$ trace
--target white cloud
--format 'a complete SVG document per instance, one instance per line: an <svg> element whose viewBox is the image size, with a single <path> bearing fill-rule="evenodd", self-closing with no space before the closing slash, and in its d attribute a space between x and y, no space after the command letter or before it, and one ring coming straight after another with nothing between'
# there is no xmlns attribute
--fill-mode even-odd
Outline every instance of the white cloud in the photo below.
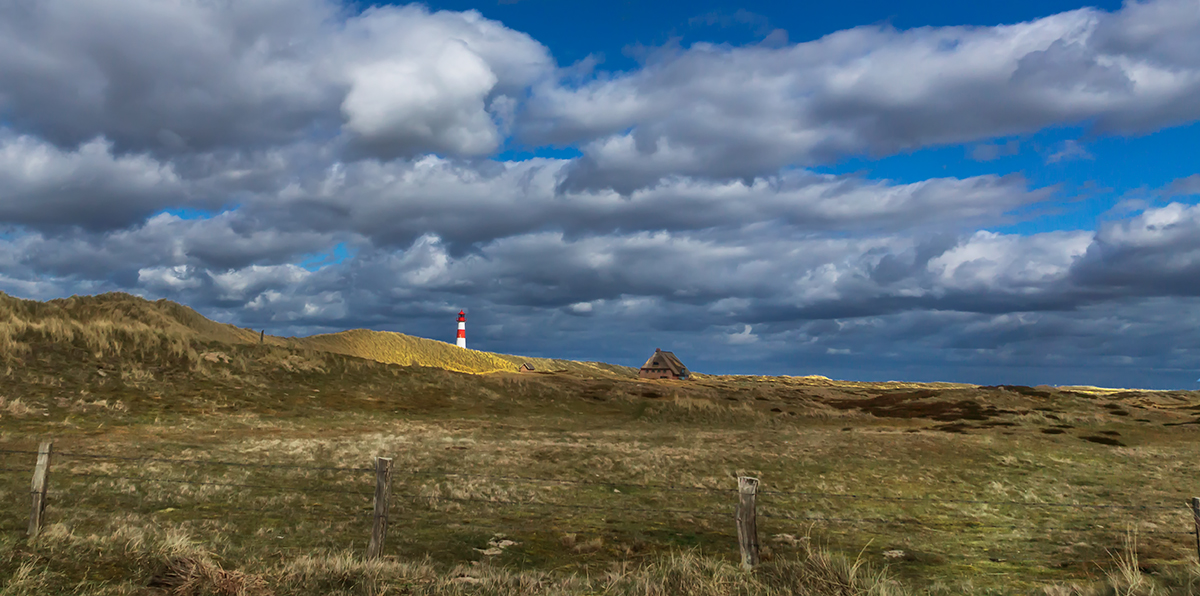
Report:
<svg viewBox="0 0 1200 596"><path fill-rule="evenodd" d="M208 273L220 300L244 301L260 293L268 288L298 284L311 275L309 271L294 265L263 266L253 265L242 269Z"/></svg>
<svg viewBox="0 0 1200 596"><path fill-rule="evenodd" d="M594 309L594 306L592 302L579 302L572 304L567 307L572 313L580 315L587 315L592 313Z"/></svg>
<svg viewBox="0 0 1200 596"><path fill-rule="evenodd" d="M182 265L171 267L147 267L138 270L138 284L152 291L170 293L197 288L203 285L203 281L196 278L194 268Z"/></svg>
<svg viewBox="0 0 1200 596"><path fill-rule="evenodd" d="M759 336L752 333L752 327L753 326L746 324L741 332L726 334L726 340L729 344L736 345L743 345L755 343L759 341Z"/></svg>
<svg viewBox="0 0 1200 596"><path fill-rule="evenodd" d="M1085 232L1055 232L1029 236L1005 235L980 230L964 242L929 261L928 268L937 278L941 287L959 289L982 288L1003 288L1008 291L1022 292L1043 290L1047 284L1065 278L1075 260L1084 255L1092 241L1092 234Z"/></svg>
<svg viewBox="0 0 1200 596"><path fill-rule="evenodd" d="M539 85L519 130L530 140L581 143L585 154L564 184L569 189L613 187L628 192L667 176L754 177L787 165L824 163L851 154L879 155L931 145L968 142L1034 131L1057 124L1092 122L1101 131L1143 132L1200 118L1200 63L1193 52L1200 29L1193 0L1161 0L1129 4L1115 14L1085 9L1006 26L922 28L904 31L873 25L837 32L817 40L778 48L697 44L683 51L662 51L643 68L575 86Z"/></svg>
<svg viewBox="0 0 1200 596"><path fill-rule="evenodd" d="M1065 161L1080 160L1093 160L1094 156L1081 144L1075 140L1067 140L1059 144L1056 150L1046 157L1046 163L1051 164Z"/></svg>
<svg viewBox="0 0 1200 596"><path fill-rule="evenodd" d="M497 146L501 135L487 105L505 106L499 95L517 95L555 66L546 49L530 37L474 13L430 12L424 6L374 7L356 15L333 0L250 0L232 3L120 0L98 4L74 0L51 0L30 5L8 4L0 7L0 103L10 121L68 146L99 136L113 140L120 148L169 154L266 147L334 133L342 123L364 150L389 156L438 152L459 155L485 155Z"/></svg>
<svg viewBox="0 0 1200 596"><path fill-rule="evenodd" d="M511 98L503 93L519 93L554 67L546 49L527 35L515 32L472 11L463 13L440 12L429 14L424 7L412 5L404 7L375 7L348 21L346 29L334 43L339 60L346 70L350 86L340 109L347 119L346 128L367 144L387 154L417 154L428 151L461 155L486 155L496 149L502 138L495 117L511 118ZM500 94L491 101L502 113L494 115L487 110L493 92Z"/></svg>

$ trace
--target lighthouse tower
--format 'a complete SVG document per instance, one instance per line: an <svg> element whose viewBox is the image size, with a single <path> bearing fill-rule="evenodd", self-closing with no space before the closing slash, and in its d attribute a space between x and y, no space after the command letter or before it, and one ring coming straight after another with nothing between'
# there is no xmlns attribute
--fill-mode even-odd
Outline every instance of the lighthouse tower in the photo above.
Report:
<svg viewBox="0 0 1200 596"><path fill-rule="evenodd" d="M458 318L458 325L456 345L461 348L466 348L465 325L465 313L461 309Z"/></svg>

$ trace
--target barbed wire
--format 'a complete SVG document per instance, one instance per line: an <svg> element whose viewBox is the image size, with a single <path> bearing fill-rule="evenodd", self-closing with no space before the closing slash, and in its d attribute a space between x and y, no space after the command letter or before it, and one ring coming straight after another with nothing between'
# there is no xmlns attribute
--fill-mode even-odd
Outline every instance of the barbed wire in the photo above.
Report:
<svg viewBox="0 0 1200 596"><path fill-rule="evenodd" d="M1022 501L997 501L982 499L914 497L892 497L851 493L840 493L776 490L759 490L760 495L777 495L893 502L974 504L1004 506L1045 507L1135 510L1175 510L1185 506L1167 506L1160 502L1153 505L1112 505L1081 503L1053 503ZM706 487L691 487L675 485L611 481L574 480L513 475L494 475L431 470L409 472L408 475L456 477L509 481L534 482L586 486L621 487L643 489L715 493L722 494L737 493L736 489L722 489ZM268 464L215 460L86 454L69 452L56 452L55 455L71 458L101 459L135 461L156 461L170 463L189 463L246 467L333 471L372 472L373 468L326 466L307 466L287 464ZM4 453L20 453L37 455L38 451L0 449Z"/></svg>
<svg viewBox="0 0 1200 596"><path fill-rule="evenodd" d="M1154 505L1110 505L1067 503L1045 503L1021 501L994 501L975 499L932 498L924 497L890 497L844 493L825 493L802 491L761 490L758 494L767 495L812 496L830 498L845 498L886 501L1002 505L1008 506L1098 508L1145 510L1174 510L1180 507L1163 505L1159 502ZM596 481L572 480L519 476L505 476L439 471L414 471L410 475L434 475L495 480L539 482L560 484L684 491L720 493L738 493L736 488L725 489L612 481Z"/></svg>
<svg viewBox="0 0 1200 596"><path fill-rule="evenodd" d="M373 516L373 511L361 511L344 513L340 516L323 515L315 516L308 511L300 512L290 512L286 514L280 514L280 510L276 508L266 508L257 510L236 510L242 514L251 514L263 517L257 519L268 519L272 517L264 514L273 513L282 519L289 520L301 519L328 522L343 521L356 521ZM189 516L184 522L197 520L204 521L223 520L228 519L228 515L215 515ZM306 515L297 515L302 512Z"/></svg>
<svg viewBox="0 0 1200 596"><path fill-rule="evenodd" d="M703 487L691 487L672 485L637 483L633 482L572 480L519 476L503 476L441 471L411 471L409 475L428 476L446 476L495 480L534 482L588 486L619 487L694 492L731 493L737 493L737 488L723 489Z"/></svg>
<svg viewBox="0 0 1200 596"><path fill-rule="evenodd" d="M967 521L906 519L877 517L862 518L799 516L764 510L758 514L763 518L816 523L865 523L895 525L914 525L937 531L955 531L981 529L1035 530L1041 532L1085 532L1104 533L1126 531L1121 528L1108 528L1095 524L1079 527L1049 527L1032 524L992 524ZM988 505L1088 509L1136 510L1181 510L1186 506L1142 505L1107 505L1080 503L1052 503L923 497L892 497L846 493L764 490L758 494L896 502L982 504ZM731 515L731 511L604 506L396 493L397 498L426 502L431 501L483 504L493 506L540 507L592 511L688 515L708 517ZM635 489L662 490L730 494L737 490L630 482L577 480L509 475L493 475L433 470L409 472L414 476L440 476L448 478L472 478L511 482L534 482L581 486L624 487ZM160 478L83 472L68 472L65 476L154 483L260 489L293 494L323 493L370 497L372 493L322 488L289 488L270 485ZM213 460L89 454L57 451L59 457L83 459L205 464L243 467L306 470L370 472L374 469L328 466L303 466L284 464L266 464ZM279 508L237 509L233 511L206 516L190 516L196 520L223 520L232 513L273 513L285 519L296 519L297 510L289 510L284 516ZM1196 530L1137 530L1142 535L1196 535ZM1041 560L991 559L990 562L1029 563L1046 564ZM37 455L38 451L1 449L1 453L19 453ZM0 472L27 472L27 469L3 467ZM355 518L374 515L371 510L351 514Z"/></svg>
<svg viewBox="0 0 1200 596"><path fill-rule="evenodd" d="M166 463L189 463L209 465L218 465L238 467L273 468L324 471L340 471L373 472L375 468L363 467L324 466L310 466L291 464L274 464L247 462L236 462L220 460L177 458L167 458L151 456L127 456L77 453L73 452L56 452L51 455L61 457L81 459L93 459L127 461L154 461ZM16 450L0 449L0 453L38 454L38 451L30 450Z"/></svg>
<svg viewBox="0 0 1200 596"><path fill-rule="evenodd" d="M1030 559L1014 558L1010 556L991 553L981 555L918 552L914 555L921 557L930 557L952 561L963 561L1001 563L1038 564L1050 567L1061 567L1072 564L1098 564L1104 562L1112 562L1111 553L1109 559L1066 559L1046 558ZM815 545L821 548L828 548L830 543L819 541L806 541L806 545ZM1169 559L1166 561L1183 561L1183 559ZM897 556L897 558L906 556L906 554ZM1144 561L1149 559L1142 557L1140 559ZM839 533L834 533L838 535L847 535ZM895 549L902 552L904 549Z"/></svg>
<svg viewBox="0 0 1200 596"><path fill-rule="evenodd" d="M477 503L497 505L526 506L535 506L567 509L617 511L643 513L669 513L685 515L708 516L719 515L724 516L728 513L709 510L656 509L644 508L625 508L571 504L524 501L498 500L458 497L431 496L402 493L393 493L394 496L414 501L425 500L452 502Z"/></svg>
<svg viewBox="0 0 1200 596"><path fill-rule="evenodd" d="M1004 556L988 556L984 557L965 555L953 555L939 554L934 556L950 559L974 561L986 561L994 563L1006 563L1043 564L1053 567L1061 567L1071 564L1090 564L1113 563L1117 562L1110 550L1110 556L1106 559L1028 559L1012 558ZM1139 563L1154 560L1173 563L1191 564L1190 560L1178 559L1148 559L1139 555Z"/></svg>
<svg viewBox="0 0 1200 596"><path fill-rule="evenodd" d="M111 503L63 505L59 503L55 506L66 511L72 511L122 513L132 515L148 515L169 514L177 511L186 513L190 509L211 515L194 515L189 513L187 518L181 521L224 519L232 515L253 515L274 514L289 519L295 519L301 517L323 519L333 519L338 516L322 515L311 515L320 511L307 506L291 504L282 507L277 505L265 505L257 507L227 507L227 510L220 512L205 511L202 506L179 504L154 505L148 508L143 504L133 508L123 507L113 507ZM339 512L339 515L348 515L354 518L373 515L373 510ZM79 495L79 501L84 501L89 495ZM65 490L64 495L71 496L71 492Z"/></svg>
<svg viewBox="0 0 1200 596"><path fill-rule="evenodd" d="M505 525L499 522L488 522L479 520L463 519L456 519L447 523L446 527L453 527L460 526L464 528L485 529L492 530L499 534L511 535L513 533L520 533L520 530L513 530L511 525ZM611 533L612 529L597 525L580 525L572 527L560 527L555 530L566 533L593 533L598 534ZM736 540L736 535L712 531L695 532L707 536Z"/></svg>
<svg viewBox="0 0 1200 596"><path fill-rule="evenodd" d="M785 514L766 512L758 512L757 517L798 521L848 523L907 524L924 526L938 531L957 531L975 529L1001 529L1076 532L1124 532L1125 528L1106 528L1097 524L1070 527L1056 526L1042 526L1035 524L994 524L982 522L970 522L964 523L947 520L924 520L912 518L859 518L796 516ZM1196 530L1147 530L1137 529L1138 534L1161 534L1194 535ZM950 528L942 530L938 526Z"/></svg>
<svg viewBox="0 0 1200 596"><path fill-rule="evenodd" d="M1062 567L1081 564L1086 565L1095 565L1099 566L1103 560L1097 559L1060 559L1056 560L1038 559L1014 559L1006 557L975 557L948 555L937 555L937 556L972 562L984 562L1000 564L1006 563L1028 565L1039 565L1049 567Z"/></svg>
<svg viewBox="0 0 1200 596"><path fill-rule="evenodd" d="M995 501L971 499L914 497L889 497L870 495L863 495L852 493L827 493L813 492L764 490L757 493L765 495L810 496L816 497L856 499L878 501L976 504L1039 507L1087 508L1136 510L1175 510L1184 507L1182 503L1178 506L1169 506L1158 503L1154 505L1111 505L1068 503L1052 503L1021 501Z"/></svg>
<svg viewBox="0 0 1200 596"><path fill-rule="evenodd" d="M321 466L310 466L290 464L273 464L216 460L187 459L131 456L113 456L70 453L58 453L63 457L74 458L103 459L134 461L153 461L169 463L195 463L207 465L218 465L234 467L248 467L270 469L290 469L320 471L355 472L373 472L375 468L363 467Z"/></svg>
<svg viewBox="0 0 1200 596"><path fill-rule="evenodd" d="M64 475L71 477L86 477L160 483L218 486L227 487L264 489L293 494L320 493L346 494L364 497L370 497L374 493L367 493L334 489L313 488L307 489L301 489L264 485L183 480L179 479L166 479L138 476L128 476L75 472L69 472Z"/></svg>
<svg viewBox="0 0 1200 596"><path fill-rule="evenodd" d="M4 449L0 449L0 453L30 454L34 454L35 455L39 453L38 451L34 450L24 450Z"/></svg>

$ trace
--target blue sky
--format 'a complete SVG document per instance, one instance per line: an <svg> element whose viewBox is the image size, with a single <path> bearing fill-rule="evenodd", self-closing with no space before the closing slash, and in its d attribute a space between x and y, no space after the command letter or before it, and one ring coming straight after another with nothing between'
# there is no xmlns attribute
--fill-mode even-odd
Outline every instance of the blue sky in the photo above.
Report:
<svg viewBox="0 0 1200 596"><path fill-rule="evenodd" d="M472 348L638 365L653 348L672 349L696 371L1025 384L1089 384L1192 389L1200 367L1200 205L1200 127L1200 5L1194 0L1090 3L1040 2L651 3L532 0L375 5L334 0L251 0L235 3L52 0L26 10L0 6L0 292L37 299L113 290L177 300L217 319L286 336L365 327L452 341L457 311L466 309Z"/></svg>
<svg viewBox="0 0 1200 596"><path fill-rule="evenodd" d="M593 55L603 55L606 70L629 70L637 68L635 47L659 48L674 43L686 46L696 42L742 45L759 42L774 29L785 30L792 43L814 40L837 31L865 25L886 24L899 29L940 26L1012 24L1083 7L1092 7L1112 11L1120 8L1120 2L1081 3L1056 0L1041 2L978 2L850 0L843 2L763 2L745 3L716 1L680 2L636 2L631 0L562 2L558 0L521 0L497 2L427 2L432 10L464 11L473 10L534 37L549 48L561 65L570 65Z"/></svg>

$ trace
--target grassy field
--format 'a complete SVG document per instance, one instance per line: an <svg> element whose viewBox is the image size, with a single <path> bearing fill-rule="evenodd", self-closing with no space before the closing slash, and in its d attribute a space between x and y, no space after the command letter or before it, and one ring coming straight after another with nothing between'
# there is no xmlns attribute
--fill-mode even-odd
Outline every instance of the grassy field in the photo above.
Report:
<svg viewBox="0 0 1200 596"><path fill-rule="evenodd" d="M469 374L444 367L398 365L424 345L369 332L258 343L257 334L205 320L183 306L116 295L33 304L0 296L0 452L0 596L23 594L1188 594L1200 593L1200 570L1187 500L1196 493L1200 400L1195 393L1066 388L839 382L819 377L696 376L690 381L642 381L625 368L539 360L540 373ZM740 571L732 515L738 474L760 477L759 522L765 564L752 574ZM371 522L374 456L394 457L392 522L383 560L363 561ZM55 440L46 528L37 540L24 539L33 454L40 439Z"/></svg>

